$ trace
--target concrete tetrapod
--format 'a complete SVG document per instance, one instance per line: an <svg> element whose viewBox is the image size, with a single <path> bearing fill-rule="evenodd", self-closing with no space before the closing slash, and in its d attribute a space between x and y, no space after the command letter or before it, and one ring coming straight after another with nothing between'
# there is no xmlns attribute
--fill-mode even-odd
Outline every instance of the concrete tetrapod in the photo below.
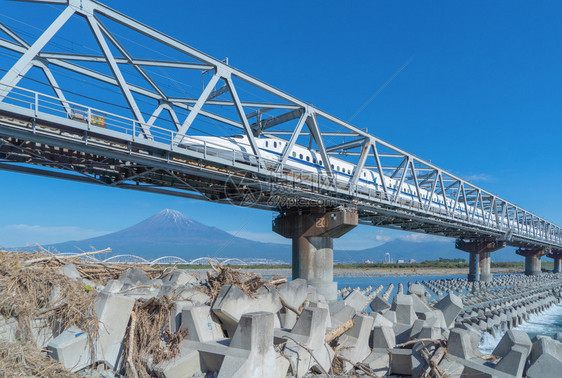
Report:
<svg viewBox="0 0 562 378"><path fill-rule="evenodd" d="M235 285L229 284L222 287L212 307L213 313L220 319L223 326L229 336L233 335L237 327L239 320L243 314L251 312L264 311L276 314L282 307L277 291L273 288L269 287L262 287L255 293L255 297L250 297ZM276 326L280 327L280 321L276 317Z"/></svg>
<svg viewBox="0 0 562 378"><path fill-rule="evenodd" d="M302 312L292 330L289 332L281 330L275 330L275 335L276 343L279 342L287 341L283 350L283 354L289 359L291 365L290 370L293 375L301 377L318 364L322 365L316 368L317 371L329 371L333 357L333 350L325 341L326 327L328 316L328 310L323 308L305 308ZM311 357L311 351L315 358Z"/></svg>
<svg viewBox="0 0 562 378"><path fill-rule="evenodd" d="M101 292L95 299L94 308L100 323L100 327L98 336L94 343L96 351L91 351L87 341L88 333L73 327L69 328L50 342L47 347L49 355L60 362L68 369L75 372L97 361L102 361L115 370L118 366L124 336L135 301L133 298ZM94 355L96 360L91 360Z"/></svg>

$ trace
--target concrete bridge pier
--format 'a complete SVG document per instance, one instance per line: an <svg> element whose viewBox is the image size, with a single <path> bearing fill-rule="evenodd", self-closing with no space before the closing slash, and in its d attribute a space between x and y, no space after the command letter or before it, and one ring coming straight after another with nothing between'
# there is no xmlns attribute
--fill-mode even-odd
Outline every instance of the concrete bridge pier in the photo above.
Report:
<svg viewBox="0 0 562 378"><path fill-rule="evenodd" d="M547 248L539 248L537 249L518 249L516 252L517 254L525 257L525 275L530 276L537 275L541 275L541 257L548 254L551 251Z"/></svg>
<svg viewBox="0 0 562 378"><path fill-rule="evenodd" d="M468 281L471 282L475 282L480 281L480 255L476 253L470 253L469 262L469 268Z"/></svg>
<svg viewBox="0 0 562 378"><path fill-rule="evenodd" d="M562 251L558 250L557 251L553 251L546 256L554 259L554 264L553 273L562 273Z"/></svg>
<svg viewBox="0 0 562 378"><path fill-rule="evenodd" d="M466 241L460 238L455 241L455 247L460 250L470 253L468 278L469 282L482 281L489 281L492 279L491 268L491 252L498 250L506 246L506 243L501 241L486 239L474 239Z"/></svg>
<svg viewBox="0 0 562 378"><path fill-rule="evenodd" d="M339 210L335 211L329 211L322 209L299 209L279 215L273 222L273 231L284 237L292 239L292 279L302 278L307 280L308 284L315 287L318 293L323 295L328 300L337 300L337 284L333 279L333 239L341 237L358 225L358 216L355 212Z"/></svg>

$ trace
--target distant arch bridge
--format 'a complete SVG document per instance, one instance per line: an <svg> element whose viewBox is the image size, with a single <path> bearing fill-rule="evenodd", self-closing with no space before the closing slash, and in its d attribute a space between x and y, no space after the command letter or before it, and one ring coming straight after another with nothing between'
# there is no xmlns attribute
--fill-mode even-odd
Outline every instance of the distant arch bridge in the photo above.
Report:
<svg viewBox="0 0 562 378"><path fill-rule="evenodd" d="M148 260L142 257L130 254L119 254L121 255L112 256L102 261L106 263L135 264L152 265L167 265L178 264L191 265L206 264L210 260L215 260L223 264L246 265L249 263L237 258L222 258L200 257L190 260L185 259L177 256L163 256L152 260Z"/></svg>

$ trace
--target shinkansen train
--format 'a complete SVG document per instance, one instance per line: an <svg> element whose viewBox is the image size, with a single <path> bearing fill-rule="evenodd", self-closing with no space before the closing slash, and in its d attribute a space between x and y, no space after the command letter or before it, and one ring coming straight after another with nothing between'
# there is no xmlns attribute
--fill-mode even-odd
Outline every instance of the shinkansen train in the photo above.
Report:
<svg viewBox="0 0 562 378"><path fill-rule="evenodd" d="M294 168L299 171L314 173L319 175L326 174L326 164L330 164L333 173L337 176L338 182L345 184L352 179L355 167L352 163L331 156L329 163L322 161L320 152L295 144L285 164L286 169ZM253 157L252 149L247 137L243 134L227 137L185 137L179 146L200 151L204 148L207 153L239 161L251 161ZM384 182L382 182L377 171L362 168L357 184L368 189L375 189L382 192L385 184L389 193L397 193L400 181L384 175ZM417 201L420 194L422 203L426 204L430 201L430 207L436 209L445 209L444 198L434 193L430 200L431 193L421 188L419 195L415 186L404 182L400 190L399 198ZM274 161L281 159L284 149L288 142L282 139L270 138L256 138L257 145L263 158ZM471 206L466 207L463 203L458 203L454 211L460 214L466 214L467 209L470 215L473 210ZM483 216L481 209L477 209L473 217L482 220ZM446 198L448 209L453 208L455 200L450 198Z"/></svg>

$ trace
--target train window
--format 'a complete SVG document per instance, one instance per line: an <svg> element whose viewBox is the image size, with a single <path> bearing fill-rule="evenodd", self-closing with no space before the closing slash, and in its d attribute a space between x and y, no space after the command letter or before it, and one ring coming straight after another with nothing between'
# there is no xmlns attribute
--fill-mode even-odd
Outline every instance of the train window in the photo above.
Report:
<svg viewBox="0 0 562 378"><path fill-rule="evenodd" d="M295 157L296 157L296 152L292 152L292 156Z"/></svg>
<svg viewBox="0 0 562 378"><path fill-rule="evenodd" d="M266 149L268 146L268 141L266 141L265 143Z"/></svg>
<svg viewBox="0 0 562 378"><path fill-rule="evenodd" d="M351 170L349 168L348 170L348 174L351 174Z"/></svg>
<svg viewBox="0 0 562 378"><path fill-rule="evenodd" d="M366 177L366 173L364 171L363 173L363 177Z"/></svg>
<svg viewBox="0 0 562 378"><path fill-rule="evenodd" d="M301 154L299 154L299 158L302 160L303 159L303 155Z"/></svg>
<svg viewBox="0 0 562 378"><path fill-rule="evenodd" d="M338 171L340 171L340 167L338 165L336 169Z"/></svg>
<svg viewBox="0 0 562 378"><path fill-rule="evenodd" d="M308 156L306 156L306 160L307 162L310 161L310 157Z"/></svg>
<svg viewBox="0 0 562 378"><path fill-rule="evenodd" d="M323 163L320 159L319 164L320 165L321 165L322 167Z"/></svg>
<svg viewBox="0 0 562 378"><path fill-rule="evenodd" d="M276 147L277 149L277 142L274 142L273 144L275 149Z"/></svg>
<svg viewBox="0 0 562 378"><path fill-rule="evenodd" d="M334 169L334 165L332 163L331 165L331 169Z"/></svg>
<svg viewBox="0 0 562 378"><path fill-rule="evenodd" d="M317 163L317 159L315 158L313 158L313 163L317 164L315 163Z"/></svg>

